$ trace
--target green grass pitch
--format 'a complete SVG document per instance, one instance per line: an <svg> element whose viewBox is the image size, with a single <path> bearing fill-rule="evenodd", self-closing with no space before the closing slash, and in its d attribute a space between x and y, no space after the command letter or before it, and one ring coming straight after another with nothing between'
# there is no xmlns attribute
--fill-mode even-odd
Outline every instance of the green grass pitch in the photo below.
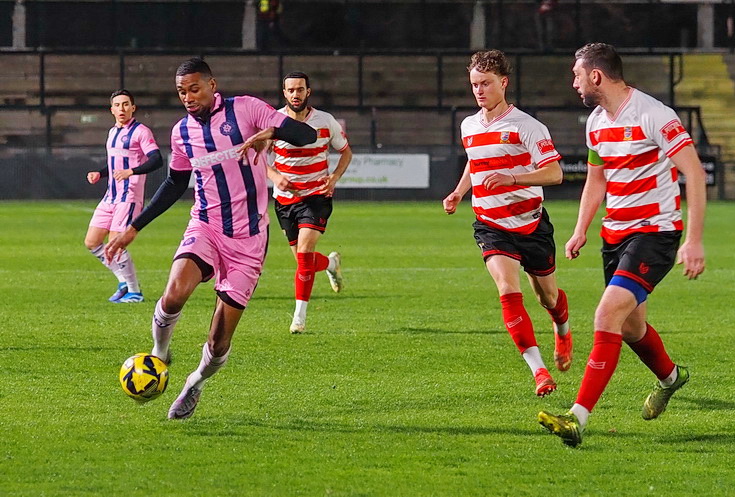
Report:
<svg viewBox="0 0 735 497"><path fill-rule="evenodd" d="M536 424L538 410L565 411L574 400L591 346L593 311L603 288L597 224L589 231L589 243L577 261L558 260L558 281L568 293L576 345L576 358L570 372L554 374L560 389L544 400L534 397L532 377L503 328L495 286L485 271L472 237L470 208L466 203L451 217L444 215L440 203L367 203L338 201L328 230L318 248L342 252L347 286L344 294L332 294L325 275L317 275L305 336L288 334L293 302L293 261L285 241L275 224L262 281L237 331L229 364L208 383L195 416L187 421L168 421L165 414L187 375L198 363L215 302L211 283L202 285L190 300L174 336L170 387L160 399L139 406L123 394L116 375L124 358L151 348L150 321L153 307L164 287L172 256L188 218L189 202L179 204L143 231L131 249L147 300L142 304L116 305L106 302L117 282L86 250L82 243L94 202L0 202L0 496L173 496L196 495L279 496L722 496L735 493L735 402L732 354L734 342L735 204L710 203L706 231L707 270L698 281L686 281L677 266L650 297L650 321L660 332L674 360L691 367L692 381L672 399L668 410L658 421L642 421L639 410L655 379L625 346L618 369L593 415L582 447L570 450ZM546 363L553 366L551 322L523 284L526 300ZM559 254L576 220L577 202L547 202L555 226Z"/></svg>

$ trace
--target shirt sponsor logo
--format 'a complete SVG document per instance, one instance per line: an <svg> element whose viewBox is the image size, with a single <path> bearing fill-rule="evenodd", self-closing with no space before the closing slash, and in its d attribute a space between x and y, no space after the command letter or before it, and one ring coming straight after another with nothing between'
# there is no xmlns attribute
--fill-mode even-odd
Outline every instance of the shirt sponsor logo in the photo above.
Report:
<svg viewBox="0 0 735 497"><path fill-rule="evenodd" d="M546 154L554 151L554 145L552 140L550 139L544 139L537 142L537 146L541 154Z"/></svg>
<svg viewBox="0 0 735 497"><path fill-rule="evenodd" d="M199 157L191 158L190 162L193 168L200 168L217 164L219 164L227 160L238 160L239 158L237 154L238 147L234 147L221 151L216 151Z"/></svg>
<svg viewBox="0 0 735 497"><path fill-rule="evenodd" d="M508 131L501 131L500 134L500 143L510 143L510 132Z"/></svg>
<svg viewBox="0 0 735 497"><path fill-rule="evenodd" d="M675 138L682 134L687 132L679 120L672 120L663 127L660 130L667 142L671 142Z"/></svg>
<svg viewBox="0 0 735 497"><path fill-rule="evenodd" d="M626 141L631 141L633 137L633 132L632 127L628 126L624 126L623 140Z"/></svg>
<svg viewBox="0 0 735 497"><path fill-rule="evenodd" d="M128 149L109 148L108 152L109 154L115 156L128 157L128 158L136 156L136 154L132 151Z"/></svg>
<svg viewBox="0 0 735 497"><path fill-rule="evenodd" d="M228 136L232 134L235 130L235 124L230 121L226 121L221 124L220 128L219 128L222 135Z"/></svg>

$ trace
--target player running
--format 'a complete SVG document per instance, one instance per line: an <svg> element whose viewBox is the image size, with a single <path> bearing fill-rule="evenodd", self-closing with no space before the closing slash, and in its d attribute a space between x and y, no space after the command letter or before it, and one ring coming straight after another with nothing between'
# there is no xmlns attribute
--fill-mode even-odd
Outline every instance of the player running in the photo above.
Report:
<svg viewBox="0 0 735 497"><path fill-rule="evenodd" d="M107 246L106 255L108 260L132 242L141 229L176 202L186 190L193 173L195 188L191 219L173 261L168 282L163 295L156 305L152 322L153 348L151 354L170 362L169 345L174 328L181 315L182 308L199 283L214 278L217 297L208 339L203 348L201 361L197 369L189 375L181 392L167 413L170 419L188 418L194 413L206 380L223 367L229 356L232 336L258 282L266 252L268 232L266 165L257 163L255 150L251 150L256 140L282 139L298 146L308 145L316 139L315 129L287 117L259 99L249 96L224 98L217 91L217 84L208 65L201 58L192 58L182 63L176 71L176 89L188 114L172 128L172 158L168 177L157 191L150 204L121 235Z"/></svg>
<svg viewBox="0 0 735 497"><path fill-rule="evenodd" d="M132 258L128 251L124 250L113 260L106 260L104 254L104 239L109 236L110 241L114 240L142 210L144 201L146 174L160 168L163 164L162 156L150 129L132 117L136 110L133 94L121 88L111 94L110 101L111 105L110 110L115 119L115 124L109 131L106 145L107 149L107 165L97 171L87 172L87 181L93 185L103 177L108 177L108 187L104 197L97 206L90 222L84 242L89 251L119 279L118 288L108 300L117 303L128 303L143 302L143 297Z"/></svg>
<svg viewBox="0 0 735 497"><path fill-rule="evenodd" d="M344 285L341 269L341 255L337 252L332 252L327 256L315 251L317 243L326 229L327 222L332 212L332 197L336 184L346 170L352 158L352 152L342 127L331 114L308 106L311 91L308 74L300 72L293 72L285 76L283 83L283 93L288 104L278 111L317 130L317 142L304 147L297 147L282 140L275 141L273 148L275 160L268 172L274 187L275 209L277 217L297 262L297 268L294 279L296 303L290 333L304 333L306 323L306 314L316 272L325 271L334 292L340 292ZM328 172L328 155L330 146L341 154L334 172Z"/></svg>
<svg viewBox="0 0 735 497"><path fill-rule="evenodd" d="M692 280L704 271L704 252L702 238L706 197L704 172L690 137L673 110L650 96L628 85L623 79L622 60L613 46L602 43L591 43L579 49L575 55L573 86L580 95L586 107L595 107L586 123L586 140L589 151L587 180L582 195L576 228L565 248L567 259L575 259L587 241L586 233L602 201L606 199L606 210L601 233L603 239L602 256L606 288L597 307L594 320L594 343L575 403L567 414L556 415L543 411L537 416L540 423L570 446L579 446L590 414L616 369L623 340L659 380L643 406L642 417L647 420L655 419L664 411L671 396L689 380L688 369L675 364L670 358L656 330L646 321L646 298L676 263L684 265L684 275ZM683 227L677 171L686 175L688 224L685 242L679 247Z"/></svg>
<svg viewBox="0 0 735 497"><path fill-rule="evenodd" d="M491 50L473 54L468 69L471 86L480 111L464 119L461 125L462 141L469 159L456 189L443 200L444 210L451 215L467 191L472 189L472 204L476 217L474 224L475 239L482 253L486 266L498 289L505 326L534 376L536 395L543 397L556 390L556 385L542 359L536 340L532 323L524 306L518 269L523 268L538 300L552 318L555 340L554 363L560 371L567 371L571 365L573 344L568 319L568 303L564 291L558 288L555 276L555 247L552 224L542 204L543 194L542 186L560 184L563 175L558 161L561 157L556 150L547 128L538 121L507 102L505 95L511 67L502 51Z"/></svg>

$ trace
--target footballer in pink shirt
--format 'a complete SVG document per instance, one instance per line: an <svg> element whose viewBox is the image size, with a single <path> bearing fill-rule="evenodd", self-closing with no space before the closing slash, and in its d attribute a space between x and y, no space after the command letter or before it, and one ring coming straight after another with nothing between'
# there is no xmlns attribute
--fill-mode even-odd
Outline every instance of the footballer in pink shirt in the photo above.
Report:
<svg viewBox="0 0 735 497"><path fill-rule="evenodd" d="M114 91L110 98L111 112L115 119L115 125L110 129L106 143L107 151L107 164L99 170L87 172L87 181L92 184L96 183L103 177L108 177L108 185L105 195L96 208L90 223L85 239L85 246L119 279L118 288L108 301L117 303L143 302L143 297L132 258L127 250L123 250L114 260L106 261L104 255L104 241L107 236L111 241L123 231L143 209L146 174L160 168L163 164L162 157L151 130L133 117L136 108L133 95L125 89Z"/></svg>
<svg viewBox="0 0 735 497"><path fill-rule="evenodd" d="M111 259L133 241L139 231L178 200L187 189L192 175L194 180L194 202L189 223L173 261L168 282L163 295L156 305L152 322L153 354L168 363L170 359L169 345L173 330L184 305L199 283L215 277L216 304L207 341L204 345L200 365L188 377L182 390L167 413L170 419L190 418L197 406L205 381L223 367L229 356L232 336L259 279L268 241L266 162L255 147L270 139L280 139L300 147L316 141L316 132L312 127L283 115L262 100L249 96L225 98L217 91L217 84L207 63L198 57L182 62L176 73L176 89L188 115L173 126L171 141L172 155L168 176L147 207L120 236L107 246L106 257Z"/></svg>

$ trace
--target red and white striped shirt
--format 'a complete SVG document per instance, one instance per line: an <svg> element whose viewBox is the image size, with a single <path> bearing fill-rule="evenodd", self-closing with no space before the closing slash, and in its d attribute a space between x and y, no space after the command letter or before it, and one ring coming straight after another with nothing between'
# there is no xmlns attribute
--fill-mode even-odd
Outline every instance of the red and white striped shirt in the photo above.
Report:
<svg viewBox="0 0 735 497"><path fill-rule="evenodd" d="M304 122L317 130L317 138L315 142L303 147L297 147L281 140L275 140L273 148L275 157L274 166L278 172L284 175L295 187L300 192L298 196L274 187L273 196L280 204L287 205L297 203L306 197L317 194L324 184L320 179L328 174L328 155L330 146L340 152L344 151L349 145L347 138L341 126L331 114L317 109L311 108ZM284 107L278 111L287 115L287 108Z"/></svg>
<svg viewBox="0 0 735 497"><path fill-rule="evenodd" d="M611 119L602 107L595 108L586 122L587 146L600 157L601 164L588 161L591 167L603 167L606 181L606 215L603 219L601 235L608 243L617 244L632 233L683 230L683 225L680 204L681 200L677 169L670 158L693 141L674 111L656 99L634 88Z"/></svg>
<svg viewBox="0 0 735 497"><path fill-rule="evenodd" d="M492 227L521 234L529 234L534 231L541 217L543 196L543 188L536 186L525 186L515 185L487 190L481 183L490 173L501 170L514 175L533 171L561 158L554 145L548 130L542 123L511 105L504 113L490 122L486 122L481 111L464 119L461 125L462 141L468 157L472 189L472 206L478 220Z"/></svg>

